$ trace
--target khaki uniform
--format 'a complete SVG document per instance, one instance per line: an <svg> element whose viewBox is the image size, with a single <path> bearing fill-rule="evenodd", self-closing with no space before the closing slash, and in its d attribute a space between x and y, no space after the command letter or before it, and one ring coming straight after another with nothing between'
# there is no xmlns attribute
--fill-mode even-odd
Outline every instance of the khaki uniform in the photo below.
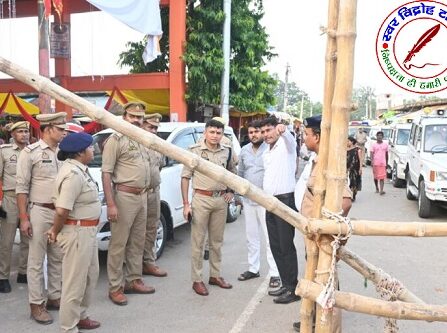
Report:
<svg viewBox="0 0 447 333"><path fill-rule="evenodd" d="M150 184L150 172L148 163L149 159L147 149L138 143L119 133L113 133L104 145L102 172L112 173L112 181L115 186L114 198L118 212L118 220L111 223L111 239L109 245L107 267L110 293L120 289L124 282L129 282L142 278L142 268L147 216L147 190ZM129 193L116 189L116 185L124 185L143 190L140 194ZM126 264L123 271L124 261Z"/></svg>
<svg viewBox="0 0 447 333"><path fill-rule="evenodd" d="M44 284L43 263L46 254L48 259L48 299L60 299L61 291L62 252L58 243L48 244L48 239L46 232L52 227L55 213L54 209L41 206L41 204L52 204L51 191L49 190L53 187L56 176L60 167L61 162L57 160L56 153L42 140L24 148L19 156L17 167L16 188L16 194L27 194L29 199L30 219L33 235L29 242L29 250L27 274L28 282L29 302L33 304L41 304L45 301L44 292Z"/></svg>
<svg viewBox="0 0 447 333"><path fill-rule="evenodd" d="M11 258L13 245L18 223L18 210L16 202L16 174L18 157L21 150L14 142L13 144L5 144L0 146L0 175L2 183L3 196L2 207L7 213L6 219L0 219L0 279L9 279ZM20 274L26 274L28 257L29 239L21 234L20 237L20 254L18 272Z"/></svg>
<svg viewBox="0 0 447 333"><path fill-rule="evenodd" d="M191 266L192 270L191 275L193 282L202 282L203 249L205 237L208 232L209 238L209 247L210 255L209 259L210 269L210 277L220 277L221 255L221 251L227 215L227 204L222 195L214 196L207 196L194 191L191 207L192 207L193 217L191 227ZM221 145L214 151L207 148L206 143L202 141L188 148L191 152L207 160L236 173L236 165L233 158L229 158L230 151L230 147L225 145ZM184 166L182 173L182 178L192 178L192 188L195 190L218 191L225 191L228 187L211 178Z"/></svg>
<svg viewBox="0 0 447 333"><path fill-rule="evenodd" d="M157 229L160 219L160 185L161 181L160 174L160 168L164 166L164 158L162 154L152 150L148 150L150 173L150 184L147 193L147 216L146 235L143 259L144 264L154 265L157 258L156 257L156 251L155 242L157 233Z"/></svg>
<svg viewBox="0 0 447 333"><path fill-rule="evenodd" d="M57 241L62 248L64 254L62 266L62 294L59 315L60 325L64 332L78 332L77 325L79 321L88 317L87 311L99 274L98 252L96 238L97 226L64 225L57 237ZM101 204L98 197L98 189L97 185L88 172L87 166L73 159L67 159L63 164L55 182L53 193L54 206L70 210L68 219L75 220L98 220L101 213Z"/></svg>
<svg viewBox="0 0 447 333"><path fill-rule="evenodd" d="M360 148L361 152L361 165L364 165L365 163L365 158L366 152L365 145L367 141L367 138L368 136L366 132L357 132L355 136L355 138L357 142L357 146Z"/></svg>

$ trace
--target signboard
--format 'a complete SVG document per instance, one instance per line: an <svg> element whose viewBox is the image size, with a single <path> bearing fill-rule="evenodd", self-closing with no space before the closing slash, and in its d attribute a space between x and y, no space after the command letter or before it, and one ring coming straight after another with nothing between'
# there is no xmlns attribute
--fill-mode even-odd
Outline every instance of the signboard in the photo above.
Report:
<svg viewBox="0 0 447 333"><path fill-rule="evenodd" d="M70 25L67 23L61 23L51 23L50 42L50 58L65 58L69 59L71 55L70 38Z"/></svg>

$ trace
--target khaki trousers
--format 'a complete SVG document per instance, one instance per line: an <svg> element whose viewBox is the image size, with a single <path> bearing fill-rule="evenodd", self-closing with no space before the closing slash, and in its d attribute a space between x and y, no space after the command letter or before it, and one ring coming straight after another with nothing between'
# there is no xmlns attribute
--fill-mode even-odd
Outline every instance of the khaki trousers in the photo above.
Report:
<svg viewBox="0 0 447 333"><path fill-rule="evenodd" d="M7 212L7 217L4 219L0 219L0 279L9 279L10 275L10 269L13 245L18 224L18 211L16 203L16 197L14 191L8 191L4 193L2 204L3 209ZM27 266L29 243L29 239L21 234L20 235L20 252L18 273L22 274L26 274Z"/></svg>
<svg viewBox="0 0 447 333"><path fill-rule="evenodd" d="M144 264L155 264L156 259L156 249L155 242L157 233L157 229L160 219L160 192L158 187L154 192L148 193L147 200L147 217L146 234L144 250L143 259Z"/></svg>
<svg viewBox="0 0 447 333"><path fill-rule="evenodd" d="M193 282L198 282L202 281L203 252L205 236L208 232L209 240L209 253L210 277L220 277L221 257L221 248L223 243L224 233L227 215L227 204L223 197L210 197L195 193L192 200L192 207L193 217L191 227L191 277Z"/></svg>
<svg viewBox="0 0 447 333"><path fill-rule="evenodd" d="M47 255L48 289L48 299L59 299L61 296L61 284L62 262L63 253L58 243L48 244L48 239L46 232L52 227L55 211L50 209L31 204L30 213L30 218L33 235L29 242L29 251L27 273L28 282L29 302L33 304L40 304L45 301L44 292L44 281L43 266L45 255Z"/></svg>
<svg viewBox="0 0 447 333"><path fill-rule="evenodd" d="M361 153L360 156L360 163L362 167L365 164L366 152L365 144L361 145L362 144L357 144L358 148L359 148Z"/></svg>
<svg viewBox="0 0 447 333"><path fill-rule="evenodd" d="M96 237L97 227L88 227L65 225L64 226L58 236L57 241L60 245L64 254L62 265L62 290L61 303L59 315L60 326L64 332L78 332L77 324L79 320L88 318L87 310L90 304L92 295L98 279L99 273L98 250Z"/></svg>
<svg viewBox="0 0 447 333"><path fill-rule="evenodd" d="M142 268L147 216L147 192L139 195L118 191L115 192L115 201L118 211L118 220L111 223L111 238L108 251L107 268L109 283L109 290L112 292L116 291L122 287L124 282L130 282L134 280L142 278Z"/></svg>

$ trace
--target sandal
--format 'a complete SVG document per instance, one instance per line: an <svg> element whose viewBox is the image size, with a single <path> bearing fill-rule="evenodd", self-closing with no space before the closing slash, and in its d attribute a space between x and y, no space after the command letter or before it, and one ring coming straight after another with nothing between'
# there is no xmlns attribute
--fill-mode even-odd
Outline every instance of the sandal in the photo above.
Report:
<svg viewBox="0 0 447 333"><path fill-rule="evenodd" d="M239 281L244 281L255 278L260 277L260 276L259 272L255 273L248 271L243 272L245 273L240 274L240 276L238 278Z"/></svg>
<svg viewBox="0 0 447 333"><path fill-rule="evenodd" d="M272 288L276 288L280 287L280 281L281 283L280 277L275 276L270 278L269 287Z"/></svg>

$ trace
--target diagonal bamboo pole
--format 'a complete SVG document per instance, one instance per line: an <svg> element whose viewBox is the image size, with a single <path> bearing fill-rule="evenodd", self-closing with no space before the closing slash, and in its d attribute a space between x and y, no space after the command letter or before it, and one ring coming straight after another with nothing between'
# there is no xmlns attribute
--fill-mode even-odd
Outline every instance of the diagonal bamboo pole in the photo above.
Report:
<svg viewBox="0 0 447 333"><path fill-rule="evenodd" d="M326 176L326 190L325 207L330 211L336 213L340 212L343 198L343 190L346 180L346 148L348 120L352 102L352 95L354 55L356 32L356 18L357 0L340 0L338 28L337 33L337 55L336 78L333 100L332 104L333 110L331 121L332 126L330 133L330 147L328 159L328 168ZM329 273L331 269L332 254L332 247L329 245L333 238L329 236L322 236L320 243L321 249L319 253L317 280L320 284L326 284L329 278ZM334 331L333 323L332 312L328 313L324 322L319 320L323 312L321 307L317 305L317 312L316 333L330 333Z"/></svg>
<svg viewBox="0 0 447 333"><path fill-rule="evenodd" d="M326 181L324 175L326 171L328 158L330 129L331 107L335 85L336 65L336 44L335 33L338 24L339 0L330 0L328 8L328 22L326 31L327 37L327 43L325 61L325 71L324 92L323 109L320 140L318 155L318 161L315 166L317 175L313 191L314 195L314 207L312 217L321 218L321 209L323 205L326 186ZM318 262L319 249L315 241L305 237L306 256L305 279L313 281L314 280ZM306 298L302 300L300 311L300 319L301 325L299 330L303 333L313 333L313 322L315 314L315 302Z"/></svg>
<svg viewBox="0 0 447 333"><path fill-rule="evenodd" d="M351 267L376 285L383 279L389 279L390 275L373 265L369 263L361 257L345 247L341 247L338 252L338 257ZM402 301L410 303L425 304L422 300L415 295L404 286L401 284L402 288L402 292L398 295L398 299Z"/></svg>
<svg viewBox="0 0 447 333"><path fill-rule="evenodd" d="M391 302L376 299L345 292L341 292L335 291L335 306L349 311L384 317L405 320L438 321L447 322L447 306L443 305L433 305L409 303L399 301ZM322 291L323 287L311 281L305 280L300 280L296 291L303 297L310 298L315 300L318 295Z"/></svg>

